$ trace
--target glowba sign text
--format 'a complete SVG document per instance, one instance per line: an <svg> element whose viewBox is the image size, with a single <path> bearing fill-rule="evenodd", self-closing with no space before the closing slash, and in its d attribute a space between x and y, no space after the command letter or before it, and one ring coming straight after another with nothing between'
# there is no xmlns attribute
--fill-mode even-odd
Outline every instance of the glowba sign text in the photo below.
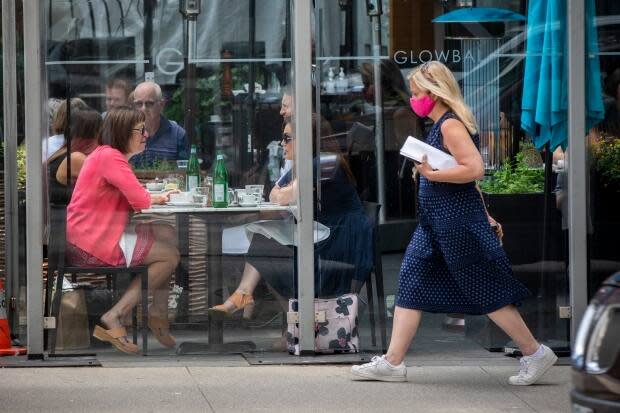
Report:
<svg viewBox="0 0 620 413"><path fill-rule="evenodd" d="M434 60L446 63L459 63L468 60L475 61L474 53L469 50L462 51L458 49L450 49L446 50L422 50L418 52L411 50L410 51L400 50L395 51L393 57L396 64L409 64L413 65L425 63Z"/></svg>

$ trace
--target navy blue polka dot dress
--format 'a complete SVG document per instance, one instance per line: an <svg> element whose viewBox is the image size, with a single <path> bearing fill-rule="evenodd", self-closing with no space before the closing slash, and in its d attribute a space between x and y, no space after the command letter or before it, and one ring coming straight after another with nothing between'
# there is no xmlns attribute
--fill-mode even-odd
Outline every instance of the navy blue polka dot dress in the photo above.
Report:
<svg viewBox="0 0 620 413"><path fill-rule="evenodd" d="M514 277L509 261L487 219L483 203L474 183L458 184L432 182L420 175L419 205L420 217L419 224L413 235L402 263L399 278L399 287L396 305L404 308L441 313L487 314L510 304L517 304L531 293ZM447 119L457 117L448 111L433 126L427 138L427 143L443 151L441 125ZM479 148L479 136L471 137Z"/></svg>

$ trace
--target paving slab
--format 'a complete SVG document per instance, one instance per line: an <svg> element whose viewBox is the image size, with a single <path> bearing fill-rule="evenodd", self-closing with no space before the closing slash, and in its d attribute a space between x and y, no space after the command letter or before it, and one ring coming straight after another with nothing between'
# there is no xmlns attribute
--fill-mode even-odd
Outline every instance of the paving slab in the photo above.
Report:
<svg viewBox="0 0 620 413"><path fill-rule="evenodd" d="M409 382L403 383L356 382L351 380L348 366L285 366L229 367L197 366L187 367L143 367L135 365L129 368L60 368L0 369L0 400L3 412L125 412L130 411L153 412L168 412L175 410L186 412L390 412L396 411L446 413L542 412L551 413L569 411L569 367L554 367L539 386L515 387L506 384L507 377L515 372L515 367L495 366L420 366L408 368Z"/></svg>
<svg viewBox="0 0 620 413"><path fill-rule="evenodd" d="M192 412L209 412L213 410L186 368L68 368L34 369L3 369L0 373L0 411L16 413L55 412L71 413L76 412L169 412L173 410Z"/></svg>
<svg viewBox="0 0 620 413"><path fill-rule="evenodd" d="M280 367L264 366L256 368L220 369L189 368L190 372L216 412L261 411L280 412L389 412L398 411L443 413L452 412L478 413L497 412L534 412L538 411L528 402L528 389L520 389L521 393L516 394L498 379L499 371L494 375L477 366L431 367L412 367L408 369L409 381L404 383L351 382L348 367L308 366L290 366ZM551 385L546 387L546 391L553 394L552 398L559 401L557 410L544 411L565 412L568 401L567 382L568 372L558 372ZM514 373L514 369L509 369L502 380Z"/></svg>
<svg viewBox="0 0 620 413"><path fill-rule="evenodd" d="M501 384L506 387L517 397L526 403L540 413L567 412L571 410L570 406L569 393L571 389L570 378L571 366L557 366L557 365L544 375L539 382L534 385L525 387L521 386L512 386L506 383L506 378L514 373L514 369L501 366L483 366L482 368L496 379Z"/></svg>

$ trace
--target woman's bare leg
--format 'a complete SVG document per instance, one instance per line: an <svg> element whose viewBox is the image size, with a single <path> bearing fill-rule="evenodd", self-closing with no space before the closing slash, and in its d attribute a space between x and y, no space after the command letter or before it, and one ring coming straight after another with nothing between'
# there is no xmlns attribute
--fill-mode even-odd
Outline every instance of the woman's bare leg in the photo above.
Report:
<svg viewBox="0 0 620 413"><path fill-rule="evenodd" d="M398 365L402 362L417 331L421 318L422 312L419 310L408 309L397 306L395 308L393 326L389 348L386 357L388 362L393 365Z"/></svg>
<svg viewBox="0 0 620 413"><path fill-rule="evenodd" d="M168 298L170 293L169 288L169 283L165 283L159 288L155 289L151 288L150 290L153 298L152 304L149 308L149 315L167 319L167 312ZM155 241L158 241L172 248L176 249L178 243L177 230L170 225L163 223L159 223L149 222L155 238ZM131 326L132 322L131 313L128 313L123 316L122 323L126 326Z"/></svg>
<svg viewBox="0 0 620 413"><path fill-rule="evenodd" d="M514 305L508 305L494 312L487 314L491 320L515 341L523 355L529 356L537 351L540 345L534 337L518 311Z"/></svg>
<svg viewBox="0 0 620 413"><path fill-rule="evenodd" d="M236 292L246 295L252 295L261 277L260 274L256 268L250 264L246 262L241 280L236 290ZM223 304L224 308L228 311L233 311L236 307L234 303L228 298Z"/></svg>
<svg viewBox="0 0 620 413"><path fill-rule="evenodd" d="M158 288L152 289L152 304L149 309L149 315L164 319L168 319L168 301L170 293L170 284L168 282L163 284ZM176 249L178 243L177 230L168 224L158 223L153 223L151 226L156 240L169 245Z"/></svg>
<svg viewBox="0 0 620 413"><path fill-rule="evenodd" d="M151 226L156 240L167 243L172 246L177 247L178 243L177 230L173 227L167 224L159 223L152 223Z"/></svg>
<svg viewBox="0 0 620 413"><path fill-rule="evenodd" d="M167 244L155 240L143 263L148 266L148 274L149 288L155 290L165 285L166 287L172 273L178 264L179 260L179 251ZM128 288L119 301L107 312L101 317L101 321L110 329L122 326L121 321L123 317L127 316L140 300L141 296L141 286L139 278L135 278L130 284Z"/></svg>

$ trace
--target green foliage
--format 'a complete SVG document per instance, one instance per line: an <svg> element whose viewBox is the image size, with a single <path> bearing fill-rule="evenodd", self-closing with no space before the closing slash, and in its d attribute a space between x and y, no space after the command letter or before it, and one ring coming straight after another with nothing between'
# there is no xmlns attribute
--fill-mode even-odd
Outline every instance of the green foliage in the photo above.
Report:
<svg viewBox="0 0 620 413"><path fill-rule="evenodd" d="M152 171L173 172L177 170L177 166L175 161L167 160L162 160L156 159L149 165L136 165L134 169L136 172L147 171Z"/></svg>
<svg viewBox="0 0 620 413"><path fill-rule="evenodd" d="M21 145L17 147L17 181L18 189L23 190L26 186L26 154L25 145ZM4 163L4 141L2 141L0 145L0 158L3 165Z"/></svg>
<svg viewBox="0 0 620 413"><path fill-rule="evenodd" d="M543 167L543 160L540 153L531 141L520 142L520 152L523 156L523 162L527 167L532 168L538 168Z"/></svg>
<svg viewBox="0 0 620 413"><path fill-rule="evenodd" d="M505 161L501 168L497 170L487 179L481 182L480 186L483 192L495 194L539 193L544 191L544 168L540 167L532 167L529 165L536 164L536 160L531 149L534 145L528 144L521 145L520 152L516 154L514 166L509 160ZM539 153L537 158L540 159Z"/></svg>
<svg viewBox="0 0 620 413"><path fill-rule="evenodd" d="M595 170L601 175L603 186L616 185L620 184L620 138L616 137L606 137L593 146L594 164Z"/></svg>
<svg viewBox="0 0 620 413"><path fill-rule="evenodd" d="M21 145L17 147L17 168L18 182L17 180L18 189L26 189L26 152L25 145Z"/></svg>
<svg viewBox="0 0 620 413"><path fill-rule="evenodd" d="M210 115L218 113L215 109L219 107L222 112L227 113L232 108L230 99L221 99L222 72L219 71L209 76L195 79L195 96L197 104L196 114L199 131L205 119L209 119ZM184 119L184 99L185 87L179 87L168 102L164 110L164 114L167 118L175 120L182 123ZM237 90L243 88L243 83L247 83L248 71L248 66L234 67L231 70L233 82L232 88Z"/></svg>

